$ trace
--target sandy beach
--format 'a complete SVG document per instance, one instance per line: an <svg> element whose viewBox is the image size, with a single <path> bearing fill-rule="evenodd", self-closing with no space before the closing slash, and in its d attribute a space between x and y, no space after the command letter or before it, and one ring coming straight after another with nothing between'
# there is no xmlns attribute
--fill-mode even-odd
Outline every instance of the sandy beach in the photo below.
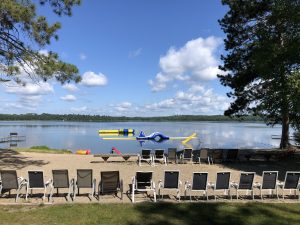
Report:
<svg viewBox="0 0 300 225"><path fill-rule="evenodd" d="M44 174L45 180L51 179L52 175L51 171L54 169L67 169L69 172L69 178L76 178L76 169L93 169L93 176L96 180L98 185L100 178L100 171L108 171L119 170L121 178L124 184L124 196L123 201L110 195L101 197L100 202L115 202L119 203L126 202L130 202L130 195L128 195L129 187L132 178L137 171L153 171L155 184L158 184L159 180L163 180L164 170L179 170L182 183L181 188L181 196L184 196L184 181L191 181L193 172L208 172L208 182L215 182L216 172L223 171L231 171L231 181L239 182L239 175L241 171L256 172L255 181L261 182L261 176L263 171L271 170L275 170L279 171L279 180L284 181L284 176L286 171L300 171L300 166L297 153L294 157L285 161L272 161L268 162L264 161L237 162L233 163L219 164L210 165L203 163L202 165L189 163L185 164L174 164L164 165L157 162L155 167L144 163L140 167L136 162L136 158L133 157L129 162L124 162L120 157L120 162L105 162L99 157L95 157L92 155L58 154L35 153L21 152L16 152L9 150L1 150L0 157L0 169L4 169L17 170L17 175L27 179L27 170L43 170ZM99 202L95 197L90 201L86 194L76 198L75 202L85 203L92 202ZM0 198L0 204L5 204L14 203L13 194L11 198ZM28 199L30 203L42 203L42 198L39 196L34 196ZM53 197L54 203L67 203L65 197ZM19 203L25 203L24 195L20 198ZM143 200L143 195L137 195L137 200ZM80 193L85 193L89 190L81 189ZM172 195L170 200L175 200ZM170 192L170 194L175 194L175 192ZM255 194L259 193L256 189ZM61 193L65 190L61 189ZM25 188L22 192L25 193ZM40 192L32 192L35 193L42 193ZM16 193L12 191L12 194ZM278 201L274 199L273 201Z"/></svg>

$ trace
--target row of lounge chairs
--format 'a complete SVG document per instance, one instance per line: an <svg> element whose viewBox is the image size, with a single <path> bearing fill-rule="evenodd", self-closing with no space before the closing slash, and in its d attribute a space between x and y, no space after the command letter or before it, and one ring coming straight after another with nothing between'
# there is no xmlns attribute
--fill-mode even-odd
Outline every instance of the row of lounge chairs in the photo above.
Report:
<svg viewBox="0 0 300 225"><path fill-rule="evenodd" d="M121 179L120 181L119 171L102 171L100 174L100 182L98 186L98 193L96 196L96 179L93 178L93 169L77 169L77 179L69 179L68 170L52 170L52 178L47 181L44 180L44 175L43 171L28 171L28 178L18 177L16 170L4 170L0 171L0 196L3 192L8 191L10 196L10 191L14 189L16 190L16 202L18 201L21 189L24 188L26 189L26 198L25 196L26 202L31 191L34 190L43 190L43 200L45 200L47 191L48 189L49 195L49 201L53 202L52 201L53 194L55 188L58 196L59 194L59 189L63 188L69 190L65 194L66 200L75 200L77 194L79 195L80 188L87 188L91 190L88 194L89 199L92 196L97 197L99 200L100 195L109 194L113 194L117 196L118 192L122 193L121 194L121 200L123 197L123 183Z"/></svg>
<svg viewBox="0 0 300 225"><path fill-rule="evenodd" d="M254 182L255 172L241 172L239 182L230 181L231 172L218 172L216 175L216 182L208 182L208 172L193 172L191 182L186 180L184 188L185 191L184 196L189 195L191 202L192 198L192 193L202 193L204 197L208 200L208 190L212 189L215 201L217 198L216 192L219 191L229 198L232 199L233 194L231 192L232 188L236 191L235 195L237 200L241 191L246 191L246 196L250 192L253 200L254 198L254 189L257 188L260 192L260 198L263 199L263 191L267 191L267 195L276 195L277 199L279 199L278 189L282 189L282 198L284 199L287 189L291 195L294 190L294 195L300 200L299 187L300 172L287 171L286 173L284 182L278 182L278 171L263 171L262 182ZM153 192L154 200L156 202L156 190L154 181L152 179L152 171L146 172L138 172L132 181L132 202L135 202L135 197L136 191L141 192L145 192L149 191ZM180 186L182 183L180 180L180 171L164 171L164 181L159 180L158 187L158 195L162 197L162 190L175 190L177 200L180 201Z"/></svg>
<svg viewBox="0 0 300 225"><path fill-rule="evenodd" d="M166 154L164 149L153 149L155 150L147 149L142 149L141 153L138 156L138 162L141 167L142 162L144 161L153 166L155 165L155 162L161 162L166 165L170 163L181 163L188 162L188 161L197 163L202 164L200 163L204 161L209 164L213 164L213 158L208 154L208 150L206 149L197 150L189 149L185 149L177 152L177 148L169 148L167 153Z"/></svg>
<svg viewBox="0 0 300 225"><path fill-rule="evenodd" d="M100 181L98 185L98 193L96 190L96 181L93 177L93 171L90 169L77 169L77 179L69 179L68 170L52 170L52 174L53 178L45 182L43 171L28 171L28 180L17 176L16 170L4 170L0 171L1 180L0 183L0 194L6 191L16 190L16 202L18 200L21 189L25 186L26 192L26 201L31 190L43 190L43 200L45 200L47 191L49 192L49 201L53 202L54 189L58 190L62 188L67 189L69 193L65 193L67 200L71 199L74 200L79 193L80 188L86 188L91 189L87 197L95 197L99 200L101 195L110 194L118 196L119 191L121 196L118 198L123 199L123 182L120 178L119 171L102 171L100 174ZM286 172L284 182L278 182L278 171L264 171L262 177L261 183L254 182L255 172L241 172L239 182L232 182L230 178L231 173L226 171L216 173L216 182L208 182L208 172L193 172L191 180L184 183L185 196L189 196L192 201L192 197L192 193L201 193L208 201L208 190L212 190L215 201L217 197L216 192L220 191L231 200L233 195L230 190L234 189L237 200L241 191L246 191L246 196L250 192L253 200L254 198L254 189L257 188L260 192L260 198L263 199L263 191L267 191L270 196L275 194L278 199L279 197L278 189L282 189L282 198L284 198L286 190L290 191L290 195L294 190L294 195L298 195L300 201L299 188L299 184L300 172L296 172L290 171ZM136 194L152 192L155 203L157 193L162 199L164 190L175 191L175 197L179 202L181 197L180 191L182 183L180 179L180 172L177 170L166 170L164 173L164 180L159 180L157 188L153 179L153 171L138 171L132 179L130 186L129 192L132 202L136 202ZM193 196L199 196L195 194Z"/></svg>

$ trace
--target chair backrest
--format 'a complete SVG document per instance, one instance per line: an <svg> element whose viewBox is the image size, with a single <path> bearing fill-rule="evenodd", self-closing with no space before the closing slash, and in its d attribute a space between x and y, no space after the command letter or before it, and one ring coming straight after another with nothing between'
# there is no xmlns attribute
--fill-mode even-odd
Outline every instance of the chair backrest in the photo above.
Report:
<svg viewBox="0 0 300 225"><path fill-rule="evenodd" d="M77 172L77 187L80 188L90 188L92 187L93 173L91 169L78 169Z"/></svg>
<svg viewBox="0 0 300 225"><path fill-rule="evenodd" d="M192 151L194 150L190 149L184 149L183 152L183 159L191 159L192 157Z"/></svg>
<svg viewBox="0 0 300 225"><path fill-rule="evenodd" d="M193 175L193 177L192 190L206 190L207 188L207 183L208 173L206 172L194 172Z"/></svg>
<svg viewBox="0 0 300 225"><path fill-rule="evenodd" d="M263 174L262 189L275 189L276 187L277 180L278 176L278 171L264 171Z"/></svg>
<svg viewBox="0 0 300 225"><path fill-rule="evenodd" d="M208 157L208 150L206 149L201 149L200 154L200 158L203 159L207 159Z"/></svg>
<svg viewBox="0 0 300 225"><path fill-rule="evenodd" d="M165 171L164 180L164 188L171 189L178 189L179 187L179 171Z"/></svg>
<svg viewBox="0 0 300 225"><path fill-rule="evenodd" d="M202 150L193 150L192 153L192 161L195 162L199 162L200 152Z"/></svg>
<svg viewBox="0 0 300 225"><path fill-rule="evenodd" d="M147 159L151 157L151 149L142 149L142 154L141 152L142 158Z"/></svg>
<svg viewBox="0 0 300 225"><path fill-rule="evenodd" d="M163 158L164 156L164 150L162 149L155 149L155 158Z"/></svg>
<svg viewBox="0 0 300 225"><path fill-rule="evenodd" d="M300 172L297 172L290 171L286 172L286 173L284 185L284 189L298 189L299 180L300 176Z"/></svg>
<svg viewBox="0 0 300 225"><path fill-rule="evenodd" d="M230 172L219 172L217 173L216 184L216 189L229 189L230 176Z"/></svg>
<svg viewBox="0 0 300 225"><path fill-rule="evenodd" d="M120 186L119 171L102 171L100 177L101 175L101 187L100 192L103 193L117 193Z"/></svg>
<svg viewBox="0 0 300 225"><path fill-rule="evenodd" d="M153 172L151 171L146 172L142 172L138 171L140 172L136 172L136 181L135 179L137 189L146 189L147 187L151 187L152 178Z"/></svg>
<svg viewBox="0 0 300 225"><path fill-rule="evenodd" d="M44 178L43 171L28 171L28 178L29 188L44 188L45 184L44 182Z"/></svg>
<svg viewBox="0 0 300 225"><path fill-rule="evenodd" d="M18 189L19 185L18 186L18 181L17 174L15 170L1 170L0 173L1 180L2 184L2 188L7 190L14 189Z"/></svg>
<svg viewBox="0 0 300 225"><path fill-rule="evenodd" d="M175 160L176 158L176 156L177 148L168 148L168 159L171 160Z"/></svg>
<svg viewBox="0 0 300 225"><path fill-rule="evenodd" d="M53 187L56 188L69 188L69 179L68 170L52 170L53 180Z"/></svg>
<svg viewBox="0 0 300 225"><path fill-rule="evenodd" d="M253 182L255 174L254 172L248 172L250 173L244 172L240 174L239 189L252 190L253 184Z"/></svg>

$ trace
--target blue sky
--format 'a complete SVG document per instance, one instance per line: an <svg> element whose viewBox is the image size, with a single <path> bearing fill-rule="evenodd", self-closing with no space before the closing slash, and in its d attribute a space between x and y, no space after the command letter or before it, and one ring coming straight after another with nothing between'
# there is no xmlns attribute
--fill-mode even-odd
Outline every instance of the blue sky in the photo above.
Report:
<svg viewBox="0 0 300 225"><path fill-rule="evenodd" d="M14 84L1 85L0 100L3 106L0 113L68 113L135 116L153 116L183 114L221 114L228 107L229 101L225 94L227 90L221 86L216 76L220 62L220 55L223 50L223 40L225 35L221 30L217 20L223 17L227 9L217 0L150 0L109 0L89 1L85 0L80 7L75 7L72 17L57 17L46 8L39 8L39 13L46 15L51 22L60 21L63 27L58 33L59 37L58 41L53 40L51 45L39 50L46 53L51 50L57 52L63 60L76 65L79 69L83 79L81 83L62 86L53 80L38 84L29 82L25 87L18 87Z"/></svg>

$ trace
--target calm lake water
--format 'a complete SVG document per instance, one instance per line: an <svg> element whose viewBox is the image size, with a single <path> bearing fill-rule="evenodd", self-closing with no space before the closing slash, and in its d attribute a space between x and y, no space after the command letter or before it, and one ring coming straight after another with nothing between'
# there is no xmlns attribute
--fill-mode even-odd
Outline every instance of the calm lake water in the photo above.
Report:
<svg viewBox="0 0 300 225"><path fill-rule="evenodd" d="M26 135L26 141L17 143L18 147L29 147L39 145L45 145L52 148L63 149L70 149L74 151L81 149L91 149L92 153L109 153L112 147L115 147L124 153L135 153L140 151L142 147L150 149L176 147L180 149L187 147L191 147L195 149L203 147L218 148L271 148L279 146L279 139L272 139L270 135L280 135L281 131L281 126L269 127L262 123L219 122L115 122L107 123L85 122L37 121L0 121L0 137L4 137L8 136L10 132L16 132L20 135ZM141 130L147 135L153 132L160 132L167 136L173 137L182 136L190 136L193 132L197 132L197 138L192 140L185 146L178 140L168 140L162 143L158 143L151 141L147 141L142 144L135 140L102 140L98 133L98 129L122 129L125 128L134 128L137 136ZM9 147L9 143L1 143L0 148L4 148Z"/></svg>

